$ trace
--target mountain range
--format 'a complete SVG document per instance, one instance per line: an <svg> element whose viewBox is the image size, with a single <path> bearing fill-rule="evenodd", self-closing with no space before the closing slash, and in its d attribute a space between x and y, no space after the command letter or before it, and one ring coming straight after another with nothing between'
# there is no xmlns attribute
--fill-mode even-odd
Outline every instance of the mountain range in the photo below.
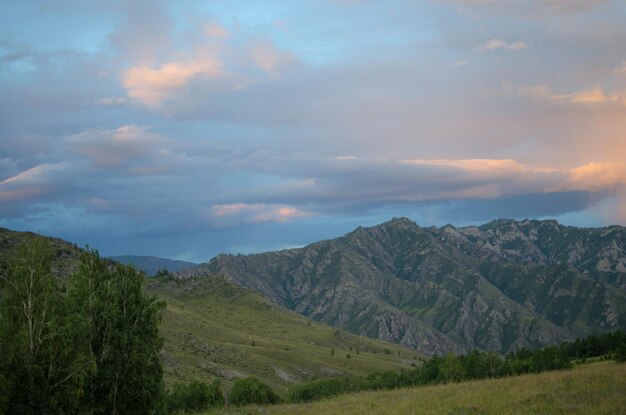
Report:
<svg viewBox="0 0 626 415"><path fill-rule="evenodd" d="M497 220L478 227L421 227L407 218L396 218L374 227L360 227L340 238L322 241L300 248L250 255L219 255L207 263L175 274L178 279L221 276L232 282L256 291L274 302L312 319L361 335L393 342L427 354L440 354L477 348L504 353L524 347L537 347L591 334L626 327L626 229L622 227L584 228L564 226L553 220Z"/></svg>
<svg viewBox="0 0 626 415"><path fill-rule="evenodd" d="M112 256L108 258L118 262L133 266L137 269L142 271L149 276L154 276L158 272L164 270L171 272L175 272L180 270L197 266L198 264L186 261L174 260L166 258L151 256L122 255L124 256Z"/></svg>

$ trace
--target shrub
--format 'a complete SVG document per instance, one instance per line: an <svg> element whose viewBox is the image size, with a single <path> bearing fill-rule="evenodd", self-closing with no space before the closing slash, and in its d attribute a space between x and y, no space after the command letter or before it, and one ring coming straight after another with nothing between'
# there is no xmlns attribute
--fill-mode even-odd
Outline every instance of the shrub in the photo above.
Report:
<svg viewBox="0 0 626 415"><path fill-rule="evenodd" d="M265 384L255 377L252 376L236 380L235 382L229 396L229 400L230 404L237 406L252 404L266 405L271 404L278 403L280 399L269 386Z"/></svg>
<svg viewBox="0 0 626 415"><path fill-rule="evenodd" d="M219 380L215 380L211 385L197 380L195 380L188 384L178 384L174 386L172 390L168 392L166 398L167 408L170 413L185 413L205 410L211 407L224 406L224 397L221 391L221 384Z"/></svg>
<svg viewBox="0 0 626 415"><path fill-rule="evenodd" d="M341 394L359 391L366 389L366 384L363 379L355 377L338 377L334 378L319 379L294 385L289 389L289 402L308 402L334 396Z"/></svg>

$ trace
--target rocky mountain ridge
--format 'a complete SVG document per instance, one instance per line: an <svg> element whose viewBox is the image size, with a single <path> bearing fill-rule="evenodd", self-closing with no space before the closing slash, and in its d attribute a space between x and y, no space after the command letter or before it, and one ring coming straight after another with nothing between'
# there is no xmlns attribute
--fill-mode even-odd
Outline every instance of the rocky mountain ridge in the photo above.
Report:
<svg viewBox="0 0 626 415"><path fill-rule="evenodd" d="M498 220L479 227L456 228L452 226L422 228L407 218L395 218L380 225L366 228L360 227L340 238L315 243L303 248L251 255L221 255L198 267L178 272L177 277L219 275L258 292L275 302L306 316L358 334L390 341L430 354L479 348L505 353L523 347L541 346L592 333L626 327L626 229L618 226L603 228L579 228L563 226L554 221L530 221Z"/></svg>

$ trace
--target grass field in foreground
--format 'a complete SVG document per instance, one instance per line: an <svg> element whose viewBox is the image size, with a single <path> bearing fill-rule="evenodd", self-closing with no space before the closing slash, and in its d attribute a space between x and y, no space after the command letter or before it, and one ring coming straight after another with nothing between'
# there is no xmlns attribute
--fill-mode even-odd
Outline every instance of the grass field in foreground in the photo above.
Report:
<svg viewBox="0 0 626 415"><path fill-rule="evenodd" d="M626 364L617 364L613 362L601 362L577 367L572 370L453 384L428 386L388 391L356 393L309 404L271 406L263 408L226 409L212 413L239 414L413 414L437 415L508 414L626 414Z"/></svg>

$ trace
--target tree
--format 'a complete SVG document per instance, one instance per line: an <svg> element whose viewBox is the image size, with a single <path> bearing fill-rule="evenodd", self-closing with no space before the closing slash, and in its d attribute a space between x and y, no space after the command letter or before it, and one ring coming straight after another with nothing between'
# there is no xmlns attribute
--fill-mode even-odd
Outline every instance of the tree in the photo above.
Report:
<svg viewBox="0 0 626 415"><path fill-rule="evenodd" d="M50 243L43 238L34 238L18 248L0 268L0 413L41 414L89 413L98 414L143 414L157 411L162 401L162 369L159 357L162 341L158 333L158 324L164 303L153 297L144 296L141 289L143 277L131 267L113 264L101 258L92 250L82 255L78 271L67 281L56 278L51 271L53 255Z"/></svg>
<svg viewBox="0 0 626 415"><path fill-rule="evenodd" d="M502 375L503 369L503 361L497 353L493 352L485 352L481 354L480 365L481 369L481 377L484 378L484 377L493 378Z"/></svg>
<svg viewBox="0 0 626 415"><path fill-rule="evenodd" d="M5 267L5 273L1 274L2 302L0 309L0 380L4 394L0 401L0 408L9 413L31 414L38 413L77 413L81 405L82 391L81 384L93 368L87 354L88 344L81 332L81 317L70 312L60 287L51 270L53 254L49 244L44 238L37 238L18 247Z"/></svg>
<svg viewBox="0 0 626 415"><path fill-rule="evenodd" d="M450 352L445 355L439 367L439 372L437 380L444 383L459 381L463 378L463 368L459 359L454 353Z"/></svg>
<svg viewBox="0 0 626 415"><path fill-rule="evenodd" d="M242 405L253 404L267 405L277 403L279 398L268 385L265 384L255 377L249 376L251 377L242 378L235 381L229 396L229 400L230 404L238 406Z"/></svg>
<svg viewBox="0 0 626 415"><path fill-rule="evenodd" d="M167 393L167 408L170 413L187 412L196 412L205 410L211 407L224 406L224 397L221 390L221 384L218 378L210 385L197 380L192 381L188 384L176 384L171 391Z"/></svg>
<svg viewBox="0 0 626 415"><path fill-rule="evenodd" d="M620 363L626 362L626 343L622 343L618 345L617 344L616 349L614 355L615 360Z"/></svg>
<svg viewBox="0 0 626 415"><path fill-rule="evenodd" d="M161 311L166 304L153 296L145 296L142 291L143 276L130 266L113 264L102 258L94 251L88 251L81 256L79 269L71 279L70 303L86 320L84 331L90 346L89 354L97 370L87 378L84 384L87 404L94 413L111 414L143 414L156 412L159 407L163 392L161 363L159 358L162 342L158 329Z"/></svg>

